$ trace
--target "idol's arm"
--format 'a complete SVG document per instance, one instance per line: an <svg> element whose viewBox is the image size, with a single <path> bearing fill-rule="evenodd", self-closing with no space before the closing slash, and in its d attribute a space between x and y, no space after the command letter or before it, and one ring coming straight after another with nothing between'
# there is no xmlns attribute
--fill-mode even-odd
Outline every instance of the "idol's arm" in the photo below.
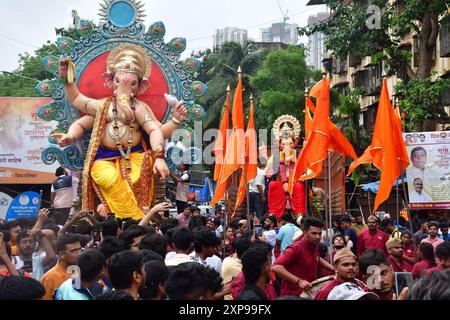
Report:
<svg viewBox="0 0 450 320"><path fill-rule="evenodd" d="M154 173L158 172L161 176L161 180L165 180L169 175L170 173L164 160L164 139L163 134L160 127L157 122L155 116L148 111L148 106L141 102L136 106L136 118L137 122L150 137L150 144L153 150L156 152L155 156Z"/></svg>
<svg viewBox="0 0 450 320"><path fill-rule="evenodd" d="M57 140L57 144L61 147L65 147L72 144L83 136L86 130L88 130L92 128L94 124L95 118L89 115L86 115L76 121L70 126L67 134L60 133L56 133L51 136Z"/></svg>
<svg viewBox="0 0 450 320"><path fill-rule="evenodd" d="M87 114L93 115L95 116L100 104L100 100L93 99L89 98L82 94L80 92L74 82L70 84L64 81L64 87L67 99L70 104L77 109ZM67 60L60 61L59 72L60 75L67 75L68 69L68 64Z"/></svg>

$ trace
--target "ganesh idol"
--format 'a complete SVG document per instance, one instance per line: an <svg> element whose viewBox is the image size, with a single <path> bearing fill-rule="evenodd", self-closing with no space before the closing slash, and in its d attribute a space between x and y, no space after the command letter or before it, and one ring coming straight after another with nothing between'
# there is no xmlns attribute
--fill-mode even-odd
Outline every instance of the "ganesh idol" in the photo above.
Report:
<svg viewBox="0 0 450 320"><path fill-rule="evenodd" d="M278 220L285 213L286 209L290 209L294 217L306 214L306 196L304 183L299 181L294 184L292 194L289 194L288 188L289 180L293 173L297 159L297 153L295 147L300 140L300 126L299 122L295 117L288 115L283 115L274 122L273 129L273 133L275 137L275 146L279 148L278 152L273 152L267 163L265 170L266 179L271 180L268 185L268 212L277 216Z"/></svg>
<svg viewBox="0 0 450 320"><path fill-rule="evenodd" d="M76 85L70 79L74 66L70 60L63 60L60 64L60 77L64 84L67 99L72 106L85 114L70 126L67 134L56 133L53 136L61 147L67 146L82 138L87 130L92 129L91 135L83 171L83 210L94 210L94 192L100 197L102 214L110 212L122 219L129 218L136 220L143 218L145 210L154 204L155 192L155 175L159 174L161 180L165 180L169 175L169 170L165 162L164 143L186 118L188 112L182 101L175 106L172 119L163 125L157 120L150 107L137 98L149 88L149 79L151 72L151 59L143 48L133 44L124 44L111 51L106 62L106 71L103 75L105 86L113 89L113 96L99 100L90 98L80 93ZM145 141L144 132L149 136L149 142Z"/></svg>

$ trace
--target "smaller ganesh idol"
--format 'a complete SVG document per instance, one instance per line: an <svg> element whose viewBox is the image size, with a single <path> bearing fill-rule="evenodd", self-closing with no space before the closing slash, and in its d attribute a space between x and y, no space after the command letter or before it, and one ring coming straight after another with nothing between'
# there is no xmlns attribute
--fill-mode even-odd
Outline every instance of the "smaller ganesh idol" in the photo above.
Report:
<svg viewBox="0 0 450 320"><path fill-rule="evenodd" d="M271 180L268 185L268 208L269 214L275 214L279 220L288 208L292 213L295 219L300 215L306 215L306 196L304 183L299 181L294 184L292 194L289 194L288 189L289 178L293 173L297 158L297 153L295 147L300 140L300 123L296 118L290 115L282 115L274 122L273 129L273 133L275 137L275 145L279 147L279 152L274 152L268 161L265 171L266 178Z"/></svg>

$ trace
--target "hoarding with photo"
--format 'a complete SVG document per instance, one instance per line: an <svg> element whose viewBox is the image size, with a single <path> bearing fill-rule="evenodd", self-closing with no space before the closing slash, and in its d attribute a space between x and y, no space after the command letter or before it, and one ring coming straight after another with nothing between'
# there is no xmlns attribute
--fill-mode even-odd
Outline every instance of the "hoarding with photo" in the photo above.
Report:
<svg viewBox="0 0 450 320"><path fill-rule="evenodd" d="M411 162L406 171L408 186L410 208L415 210L426 209L450 209L450 132L446 131L438 131L436 132L429 132L407 133L403 135Z"/></svg>
<svg viewBox="0 0 450 320"><path fill-rule="evenodd" d="M41 152L49 144L48 139L51 132L56 129L57 121L47 122L40 119L37 115L40 106L50 103L52 100L48 98L22 98L0 97L0 184L50 184L55 178L54 173L58 165L56 162L52 165L46 165L41 160Z"/></svg>

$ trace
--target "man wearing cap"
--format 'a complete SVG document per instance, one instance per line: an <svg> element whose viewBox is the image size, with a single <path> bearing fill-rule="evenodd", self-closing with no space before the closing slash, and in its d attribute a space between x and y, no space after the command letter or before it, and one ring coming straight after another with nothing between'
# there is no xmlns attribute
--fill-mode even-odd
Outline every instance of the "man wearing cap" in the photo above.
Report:
<svg viewBox="0 0 450 320"><path fill-rule="evenodd" d="M334 288L344 283L351 283L356 285L364 291L368 290L366 286L363 282L356 279L357 274L356 270L357 262L357 258L350 249L344 248L336 252L334 256L333 263L336 275L335 279L320 290L315 297L315 300L327 300L330 293Z"/></svg>
<svg viewBox="0 0 450 320"><path fill-rule="evenodd" d="M393 238L386 242L386 247L389 254L388 259L391 268L393 272L411 272L412 268L403 258L403 245L401 240L397 238Z"/></svg>
<svg viewBox="0 0 450 320"><path fill-rule="evenodd" d="M238 231L244 234L246 234L248 231L248 221L245 219L241 219L240 221L239 219L238 227L239 225L239 229Z"/></svg>
<svg viewBox="0 0 450 320"><path fill-rule="evenodd" d="M378 296L374 293L365 291L361 287L356 284L352 282L346 282L337 286L332 290L328 296L327 300L380 300Z"/></svg>
<svg viewBox="0 0 450 320"><path fill-rule="evenodd" d="M386 256L388 255L385 245L389 237L383 232L378 229L378 219L374 215L370 215L367 220L368 228L362 231L357 241L357 253L358 257L362 255L365 251L372 249L379 250L383 250Z"/></svg>

